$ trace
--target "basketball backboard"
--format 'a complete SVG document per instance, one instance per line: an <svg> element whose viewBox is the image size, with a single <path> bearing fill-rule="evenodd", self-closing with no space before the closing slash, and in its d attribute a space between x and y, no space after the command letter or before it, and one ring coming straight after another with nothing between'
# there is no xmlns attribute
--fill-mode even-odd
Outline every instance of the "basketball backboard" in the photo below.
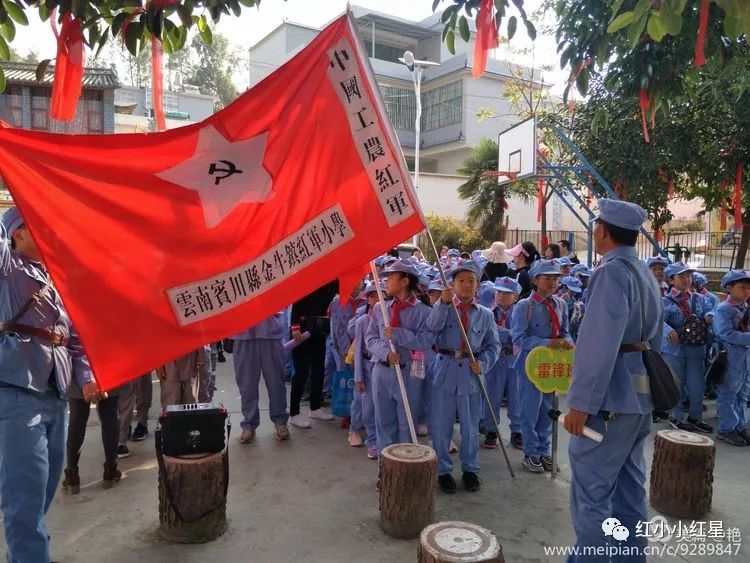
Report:
<svg viewBox="0 0 750 563"><path fill-rule="evenodd" d="M498 141L499 148L498 171L498 183L502 185L511 181L536 175L536 159L537 144L536 123L535 116L526 120L507 129L499 134ZM514 173L515 176L503 174L505 172Z"/></svg>

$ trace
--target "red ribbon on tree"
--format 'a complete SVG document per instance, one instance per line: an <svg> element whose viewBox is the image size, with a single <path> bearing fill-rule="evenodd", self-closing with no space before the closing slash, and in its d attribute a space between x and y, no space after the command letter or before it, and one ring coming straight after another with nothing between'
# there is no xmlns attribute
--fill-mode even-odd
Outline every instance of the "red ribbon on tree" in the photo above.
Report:
<svg viewBox="0 0 750 563"><path fill-rule="evenodd" d="M58 31L56 23L56 11L52 12L50 19L51 26L57 40L57 51L50 112L52 118L62 121L71 121L75 116L82 88L82 80L84 72L84 46L82 30L80 20L74 18L70 10L63 16L61 29Z"/></svg>
<svg viewBox="0 0 750 563"><path fill-rule="evenodd" d="M540 177L538 181L537 192L537 222L541 222L542 220L544 204L544 180Z"/></svg>
<svg viewBox="0 0 750 563"><path fill-rule="evenodd" d="M655 233L655 240L659 243L661 243L663 239L663 235L661 229L656 229L654 235Z"/></svg>
<svg viewBox="0 0 750 563"><path fill-rule="evenodd" d="M651 103L646 88L640 88L640 97L639 102L641 115L642 127L643 136L646 143L650 143L650 137L648 131L646 113Z"/></svg>
<svg viewBox="0 0 750 563"><path fill-rule="evenodd" d="M734 224L736 230L742 227L742 185L743 167L742 163L738 163L736 167L735 176L735 184L733 197L734 215Z"/></svg>
<svg viewBox="0 0 750 563"><path fill-rule="evenodd" d="M727 208L723 206L720 210L720 230L722 231L726 231L727 229Z"/></svg>
<svg viewBox="0 0 750 563"><path fill-rule="evenodd" d="M472 73L473 78L478 78L482 76L486 68L488 51L497 48L499 44L498 41L496 21L493 12L494 8L494 4L493 0L483 0L478 13L476 22L477 30L475 45Z"/></svg>
<svg viewBox="0 0 750 563"><path fill-rule="evenodd" d="M697 39L695 47L694 64L695 67L702 67L706 62L704 50L704 46L708 31L709 9L709 4L708 0L701 0L699 11L699 22Z"/></svg>
<svg viewBox="0 0 750 563"><path fill-rule="evenodd" d="M161 131L166 130L166 122L163 104L163 46L160 40L156 37L152 37L151 47L152 63L152 103L154 111L156 130Z"/></svg>

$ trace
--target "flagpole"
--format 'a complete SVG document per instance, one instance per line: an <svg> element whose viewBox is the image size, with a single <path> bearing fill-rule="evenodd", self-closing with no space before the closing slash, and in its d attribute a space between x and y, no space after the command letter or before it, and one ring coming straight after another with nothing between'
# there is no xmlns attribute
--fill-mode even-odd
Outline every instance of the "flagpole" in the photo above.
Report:
<svg viewBox="0 0 750 563"><path fill-rule="evenodd" d="M412 443L416 445L418 442L411 411L400 364L396 363L394 365L404 406ZM384 324L385 328L390 328L390 320L387 314L384 295L379 283L379 277L374 262L370 263L374 282L378 296ZM396 349L391 338L388 341L391 352L396 353Z"/></svg>
<svg viewBox="0 0 750 563"><path fill-rule="evenodd" d="M503 443L498 422L483 379L482 374L473 374L475 375L486 405L487 409L491 416L494 428L511 477L515 477L508 455ZM460 317L458 309L454 301L451 299L451 305L456 321L461 333L465 347L469 354L470 359L472 363L476 361L469 339ZM437 258L437 264L441 278L445 287L449 287L448 281L444 270L439 258L439 254L437 249L429 227L425 224L425 230L430 244Z"/></svg>

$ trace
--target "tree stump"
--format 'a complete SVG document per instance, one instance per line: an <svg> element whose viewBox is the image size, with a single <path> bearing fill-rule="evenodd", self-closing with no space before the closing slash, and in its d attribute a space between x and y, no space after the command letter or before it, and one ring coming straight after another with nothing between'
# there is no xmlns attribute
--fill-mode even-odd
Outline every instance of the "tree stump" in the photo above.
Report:
<svg viewBox="0 0 750 563"><path fill-rule="evenodd" d="M227 530L225 485L224 480L224 451L212 454L177 457L163 456L166 476L159 473L159 508L160 534L167 540L179 543L203 543L211 541L219 537ZM170 486L171 498L165 486L164 478Z"/></svg>
<svg viewBox="0 0 750 563"><path fill-rule="evenodd" d="M423 445L403 444L393 444L384 449L381 456L379 505L380 509L380 524L384 532L392 537L409 539L417 537L424 527L431 523L434 517L435 495L437 483L437 457L433 449Z"/></svg>
<svg viewBox="0 0 750 563"><path fill-rule="evenodd" d="M420 543L418 549L418 563L478 563L482 562L497 563L504 563L502 549L497 539L489 530L470 523L454 521L433 524L425 528L420 535Z"/></svg>
<svg viewBox="0 0 750 563"><path fill-rule="evenodd" d="M649 493L651 506L665 515L682 518L700 519L711 509L713 474L715 459L715 446L713 441L706 436L678 430L663 430L658 432L655 441Z"/></svg>

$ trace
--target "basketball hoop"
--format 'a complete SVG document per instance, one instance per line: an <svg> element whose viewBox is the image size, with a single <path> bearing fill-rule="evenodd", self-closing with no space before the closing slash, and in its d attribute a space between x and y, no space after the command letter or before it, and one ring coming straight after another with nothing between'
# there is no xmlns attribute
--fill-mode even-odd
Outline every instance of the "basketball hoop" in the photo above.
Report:
<svg viewBox="0 0 750 563"><path fill-rule="evenodd" d="M507 177L511 182L516 181L518 175L518 171L487 171L482 174L482 178L492 178Z"/></svg>

